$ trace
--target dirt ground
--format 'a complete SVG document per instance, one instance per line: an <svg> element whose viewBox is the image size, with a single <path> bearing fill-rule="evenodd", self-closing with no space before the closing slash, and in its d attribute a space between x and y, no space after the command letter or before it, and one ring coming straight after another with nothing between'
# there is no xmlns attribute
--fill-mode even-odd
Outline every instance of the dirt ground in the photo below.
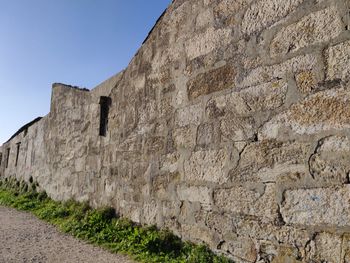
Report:
<svg viewBox="0 0 350 263"><path fill-rule="evenodd" d="M129 263L134 262L124 256L113 254L78 240L68 235L61 233L54 227L38 219L31 214L0 206L0 263L25 263L29 262L42 263L53 263L60 262L74 263L78 262L87 263L110 263L114 262L121 263Z"/></svg>

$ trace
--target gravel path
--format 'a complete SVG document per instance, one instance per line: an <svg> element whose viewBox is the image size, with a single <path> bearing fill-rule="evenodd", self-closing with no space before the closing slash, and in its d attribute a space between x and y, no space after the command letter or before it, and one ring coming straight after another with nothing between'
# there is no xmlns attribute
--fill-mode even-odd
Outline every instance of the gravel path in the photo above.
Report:
<svg viewBox="0 0 350 263"><path fill-rule="evenodd" d="M0 206L0 263L25 263L29 262L42 263L48 263L65 262L74 263L78 262L89 263L110 263L114 262L121 263L131 263L134 262L121 255L113 254L78 240L72 237L59 232L55 227L40 220L31 214Z"/></svg>

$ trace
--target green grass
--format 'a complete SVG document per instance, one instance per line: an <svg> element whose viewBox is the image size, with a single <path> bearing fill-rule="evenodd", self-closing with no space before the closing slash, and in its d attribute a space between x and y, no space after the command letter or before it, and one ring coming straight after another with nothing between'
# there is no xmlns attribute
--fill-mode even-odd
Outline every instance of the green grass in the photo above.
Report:
<svg viewBox="0 0 350 263"><path fill-rule="evenodd" d="M114 209L110 208L92 209L85 203L78 203L74 201L60 202L54 201L47 196L45 192L36 192L38 185L31 179L29 184L12 180L6 179L0 181L0 205L13 207L19 210L30 211L39 218L48 222L56 226L65 233L69 233L78 238L100 246L114 253L121 253L131 255L135 260L143 262L163 262L216 263L233 262L226 258L216 255L203 245L195 245L188 242L184 242L173 234L166 230L158 230L155 226L147 227L142 227L122 218L116 218Z"/></svg>

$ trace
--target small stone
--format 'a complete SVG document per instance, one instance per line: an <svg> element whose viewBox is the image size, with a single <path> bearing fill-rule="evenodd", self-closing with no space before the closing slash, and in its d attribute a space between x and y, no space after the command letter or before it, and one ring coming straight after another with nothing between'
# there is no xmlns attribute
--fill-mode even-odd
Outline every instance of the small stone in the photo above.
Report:
<svg viewBox="0 0 350 263"><path fill-rule="evenodd" d="M315 90L317 89L317 83L316 78L313 72L311 71L304 71L302 72L297 74L295 78L296 78L296 81L298 89L301 93L307 95L311 93Z"/></svg>

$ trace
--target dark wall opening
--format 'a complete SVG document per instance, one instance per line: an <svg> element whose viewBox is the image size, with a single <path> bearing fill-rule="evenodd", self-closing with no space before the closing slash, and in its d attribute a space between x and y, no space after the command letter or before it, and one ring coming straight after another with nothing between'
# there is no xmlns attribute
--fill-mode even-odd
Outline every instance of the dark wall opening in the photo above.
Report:
<svg viewBox="0 0 350 263"><path fill-rule="evenodd" d="M17 166L18 162L20 147L21 143L19 143L21 142L17 143L17 147L16 158L15 166Z"/></svg>
<svg viewBox="0 0 350 263"><path fill-rule="evenodd" d="M99 135L102 136L106 136L108 128L108 119L109 109L111 105L111 99L112 98L103 96L101 97L100 98L100 122Z"/></svg>
<svg viewBox="0 0 350 263"><path fill-rule="evenodd" d="M6 153L6 168L8 168L10 153L10 148L7 148Z"/></svg>

